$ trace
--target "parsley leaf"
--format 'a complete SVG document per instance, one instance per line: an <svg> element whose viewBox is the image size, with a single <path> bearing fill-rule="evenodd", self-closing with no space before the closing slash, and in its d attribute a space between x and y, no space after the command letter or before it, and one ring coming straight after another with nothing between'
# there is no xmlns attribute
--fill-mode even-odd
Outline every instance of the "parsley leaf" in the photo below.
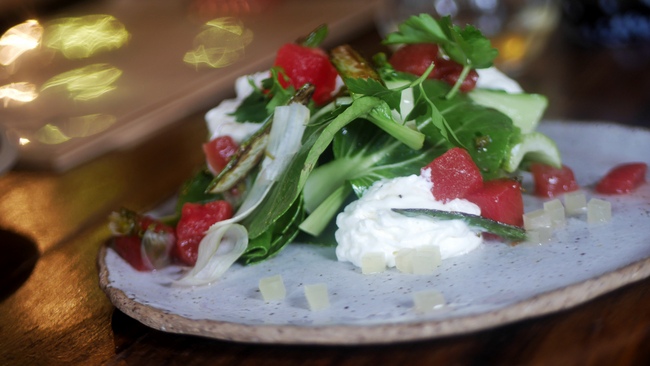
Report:
<svg viewBox="0 0 650 366"><path fill-rule="evenodd" d="M398 31L388 35L383 44L404 44L427 43L437 43L448 57L462 65L474 68L486 68L491 66L498 53L496 49L492 47L491 42L475 27L471 25L461 28L452 24L451 18L447 16L437 20L426 14L421 14L417 16L412 16L406 21L400 25Z"/></svg>
<svg viewBox="0 0 650 366"><path fill-rule="evenodd" d="M232 114L237 122L255 122L260 123L266 120L268 116L266 105L268 101L268 97L263 93L257 89L245 98L238 107Z"/></svg>

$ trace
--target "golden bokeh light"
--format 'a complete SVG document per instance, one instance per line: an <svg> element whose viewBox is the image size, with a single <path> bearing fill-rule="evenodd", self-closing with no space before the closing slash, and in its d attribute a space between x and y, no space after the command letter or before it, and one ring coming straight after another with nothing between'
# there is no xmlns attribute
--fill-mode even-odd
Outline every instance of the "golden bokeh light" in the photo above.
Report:
<svg viewBox="0 0 650 366"><path fill-rule="evenodd" d="M204 30L197 35L194 40L194 49L185 54L183 61L194 66L198 66L202 64L212 68L222 68L231 65L241 58L244 54L245 47L249 45L253 39L253 33L250 29L246 28L240 20L230 17L225 17L208 21L204 26Z"/></svg>
<svg viewBox="0 0 650 366"><path fill-rule="evenodd" d="M50 79L42 85L42 90L60 86L66 89L72 100L84 101L97 98L110 91L116 88L114 84L122 74L121 70L108 64L99 63L101 64L94 64L65 72L55 76Z"/></svg>
<svg viewBox="0 0 650 366"><path fill-rule="evenodd" d="M50 23L46 27L44 44L48 47L60 51L66 58L73 59L87 58L101 51L108 51L122 47L128 40L130 36L124 25L111 15L94 14L80 17L59 18Z"/></svg>
<svg viewBox="0 0 650 366"><path fill-rule="evenodd" d="M35 136L36 140L45 144L59 144L74 138L81 138L97 134L107 129L116 122L116 116L105 114L91 114L78 117L72 117L61 123L56 124L50 123L42 127L36 131Z"/></svg>
<svg viewBox="0 0 650 366"><path fill-rule="evenodd" d="M32 101L38 97L38 93L34 84L26 82L17 82L0 86L0 100L4 100L3 101L4 108L8 106L10 102L26 103Z"/></svg>
<svg viewBox="0 0 650 366"><path fill-rule="evenodd" d="M6 66L11 64L23 54L28 51L37 48L41 42L43 34L43 27L35 20L28 20L7 30L0 38L0 64Z"/></svg>

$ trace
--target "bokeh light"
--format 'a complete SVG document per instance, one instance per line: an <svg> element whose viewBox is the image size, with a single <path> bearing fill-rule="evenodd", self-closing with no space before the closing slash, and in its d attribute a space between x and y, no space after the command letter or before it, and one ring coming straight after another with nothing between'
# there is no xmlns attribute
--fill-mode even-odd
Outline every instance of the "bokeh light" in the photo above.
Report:
<svg viewBox="0 0 650 366"><path fill-rule="evenodd" d="M28 51L37 48L41 42L43 34L43 27L35 20L28 20L10 28L0 37L0 64L6 66L11 64L23 54Z"/></svg>
<svg viewBox="0 0 650 366"><path fill-rule="evenodd" d="M117 121L116 116L105 114L91 114L88 115L70 118L61 123L50 123L45 125L35 132L35 137L37 141L46 144L59 144L74 138L81 138L97 134L107 129Z"/></svg>
<svg viewBox="0 0 650 366"><path fill-rule="evenodd" d="M185 54L183 61L189 64L196 66L203 64L212 68L222 68L231 65L241 58L244 54L245 47L249 45L253 39L253 33L250 29L246 28L240 20L230 17L225 17L212 20L206 23L203 30L194 38L194 49Z"/></svg>
<svg viewBox="0 0 650 366"><path fill-rule="evenodd" d="M84 101L97 98L110 91L116 88L114 84L122 74L121 70L108 64L99 63L90 65L65 72L55 76L50 79L42 85L42 90L59 86L65 88L73 100Z"/></svg>
<svg viewBox="0 0 650 366"><path fill-rule="evenodd" d="M37 89L35 85L31 83L25 82L18 82L0 86L0 98L3 102L4 107L8 106L10 102L26 103L34 100L38 95Z"/></svg>
<svg viewBox="0 0 650 366"><path fill-rule="evenodd" d="M60 18L53 21L46 26L44 44L48 47L60 51L66 58L73 59L87 58L101 51L108 51L122 47L128 40L130 36L124 25L111 15L94 14L80 17L74 17Z"/></svg>

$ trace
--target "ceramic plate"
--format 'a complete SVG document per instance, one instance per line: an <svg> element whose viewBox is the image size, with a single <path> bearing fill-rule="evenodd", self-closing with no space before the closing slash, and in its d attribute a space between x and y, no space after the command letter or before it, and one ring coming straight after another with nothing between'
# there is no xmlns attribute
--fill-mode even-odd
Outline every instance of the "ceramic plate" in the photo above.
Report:
<svg viewBox="0 0 650 366"><path fill-rule="evenodd" d="M650 183L630 195L618 196L598 196L590 188L605 172L616 164L632 161L643 161L650 164L650 131L603 123L547 122L542 123L540 130L556 140L563 154L565 164L573 168L577 179L590 199L595 197L611 201L613 219L607 224L589 225L584 216L569 218L565 227L556 231L552 241L544 245L523 244L515 246L491 242L464 256L448 259L431 275L403 274L394 269L378 274L364 275L350 264L337 262L333 248L293 243L273 259L254 266L233 266L220 281L211 287L190 289L173 287L168 284L180 269L172 267L153 273L140 273L132 269L111 248L103 248L99 254L100 284L117 308L148 326L168 332L192 334L220 339L249 342L306 344L358 344L395 342L439 337L475 331L568 308L629 283L650 276ZM258 289L259 279L279 274L283 276L288 295L283 301L264 302ZM424 314L414 310L413 294L430 288L444 294L446 306ZM304 296L304 284L327 284L331 306L325 310L311 311ZM542 208L543 200L525 195L526 212ZM530 187L530 176L524 176L524 185Z"/></svg>

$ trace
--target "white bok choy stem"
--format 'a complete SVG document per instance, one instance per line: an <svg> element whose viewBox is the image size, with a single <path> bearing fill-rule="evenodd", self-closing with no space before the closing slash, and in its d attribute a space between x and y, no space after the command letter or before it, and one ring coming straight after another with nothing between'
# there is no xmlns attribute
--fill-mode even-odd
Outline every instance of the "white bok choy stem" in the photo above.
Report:
<svg viewBox="0 0 650 366"><path fill-rule="evenodd" d="M237 224L230 224L221 226L215 230L208 231L206 235L199 244L197 261L194 267L182 278L174 282L175 285L182 285L193 286L210 284L216 280L227 271L238 258L243 254L247 247L248 243L248 233L244 226Z"/></svg>
<svg viewBox="0 0 650 366"><path fill-rule="evenodd" d="M310 117L310 110L300 103L293 103L287 106L276 107L266 150L266 155L261 164L261 170L240 207L232 218L215 223L208 230L204 238L199 245L197 261L195 267L176 283L184 285L198 285L209 284L217 279L245 252L248 242L248 233L245 227L236 223L247 217L262 201L268 193L274 182L278 180L302 145L302 138ZM225 255L220 255L220 242L226 234L237 237L235 247Z"/></svg>

